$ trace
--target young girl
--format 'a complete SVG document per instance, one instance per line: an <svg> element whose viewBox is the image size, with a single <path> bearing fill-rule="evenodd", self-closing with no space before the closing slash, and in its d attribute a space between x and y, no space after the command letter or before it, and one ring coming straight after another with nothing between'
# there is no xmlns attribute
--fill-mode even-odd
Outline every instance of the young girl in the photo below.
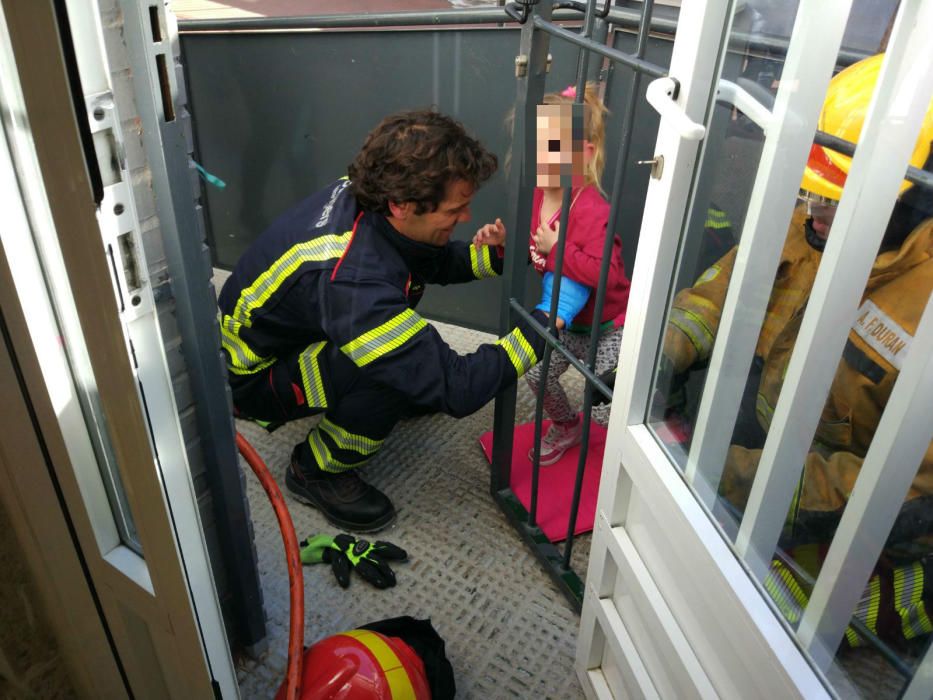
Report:
<svg viewBox="0 0 933 700"><path fill-rule="evenodd" d="M575 357L585 360L589 344L595 301L594 291L598 284L610 207L601 192L600 181L604 165L605 115L607 110L598 96L595 84L588 83L585 91L582 154L583 181L571 187L570 209L563 262L557 324L561 342ZM537 307L550 312L555 259L563 194L562 179L574 159L570 113L576 90L571 86L562 92L545 94L544 104L563 106L557 109L539 109L537 121L537 186L534 193L529 246L531 263L544 276L542 301ZM553 352L545 385L544 408L552 423L541 444L540 464L544 466L556 463L568 449L579 443L582 437L582 419L567 398L559 379L570 364L561 353ZM599 322L600 329L594 372L598 375L616 367L630 286L623 267L620 240L615 237L611 254L604 307ZM506 236L501 219L479 230L474 238L475 244L502 243ZM592 408L593 420L602 425L608 424L609 404ZM541 381L540 363L526 374L531 389L536 392Z"/></svg>

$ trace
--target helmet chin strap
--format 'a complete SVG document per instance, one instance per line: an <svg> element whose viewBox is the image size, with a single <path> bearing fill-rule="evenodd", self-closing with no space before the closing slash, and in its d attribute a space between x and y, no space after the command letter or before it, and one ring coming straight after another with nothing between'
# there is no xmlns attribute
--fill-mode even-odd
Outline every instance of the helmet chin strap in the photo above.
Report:
<svg viewBox="0 0 933 700"><path fill-rule="evenodd" d="M827 240L817 234L812 225L813 221L812 217L806 220L805 225L805 237L808 244L814 249L819 252L823 252Z"/></svg>

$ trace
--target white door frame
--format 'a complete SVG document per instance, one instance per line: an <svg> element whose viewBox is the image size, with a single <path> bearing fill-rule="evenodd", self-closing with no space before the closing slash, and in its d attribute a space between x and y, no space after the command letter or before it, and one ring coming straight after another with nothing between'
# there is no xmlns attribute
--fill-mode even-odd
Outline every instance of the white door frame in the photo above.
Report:
<svg viewBox="0 0 933 700"><path fill-rule="evenodd" d="M916 28L933 24L933 3L914 0L902 3L877 92L863 132L863 146L855 160L801 333L734 551L705 510L714 501L719 474L708 466L723 464L746 375L728 368L750 366L767 295L749 293L774 276L822 101L837 58L851 1L801 0L774 109L756 115L765 120L766 139L714 350L686 469L682 475L645 423L681 235L703 146L683 138L685 120L708 124L734 5L726 0L694 0L681 8L670 73L680 83L678 119L662 114L655 153L664 157L662 176L651 182L647 195L605 454L578 648L577 671L589 697L610 697L613 691L640 697L826 697L830 692L823 675L853 607L877 554L853 547L857 534L892 519L904 497L890 490L867 518L869 497L884 467L892 445L928 445L930 436L891 441L864 470L858 486L867 496L833 545L839 562L816 582L820 596L798 638L760 589L797 476L773 465L802 462L807 447L799 436L815 426L856 307L930 96L930 75L923 79L909 65L930 65L929 38ZM900 385L905 399L889 404L891 430L929 387L928 358L918 355ZM920 456L898 474L905 493ZM818 347L814 341L817 323L825 329ZM847 580L837 576L849 564Z"/></svg>

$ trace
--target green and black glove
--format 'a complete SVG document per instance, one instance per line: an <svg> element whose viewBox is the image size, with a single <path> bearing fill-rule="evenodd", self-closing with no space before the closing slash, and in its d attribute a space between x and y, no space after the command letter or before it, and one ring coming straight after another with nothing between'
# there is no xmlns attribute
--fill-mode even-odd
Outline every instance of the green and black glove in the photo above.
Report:
<svg viewBox="0 0 933 700"><path fill-rule="evenodd" d="M350 569L355 569L362 578L378 588L382 589L396 586L396 577L386 561L406 561L408 557L407 552L394 544L383 541L370 542L364 539L357 539L347 534L340 534L334 537L319 535L303 540L300 544L300 557L303 564L329 563L340 586L346 588L350 585Z"/></svg>

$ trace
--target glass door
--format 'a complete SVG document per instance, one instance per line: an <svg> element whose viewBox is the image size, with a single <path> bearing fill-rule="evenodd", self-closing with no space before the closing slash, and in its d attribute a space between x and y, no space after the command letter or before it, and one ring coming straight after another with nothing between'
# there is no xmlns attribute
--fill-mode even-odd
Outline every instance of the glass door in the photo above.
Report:
<svg viewBox="0 0 933 700"><path fill-rule="evenodd" d="M681 8L670 75L649 87L648 97L662 116L637 258L607 446L577 667L593 688L616 684L651 695L796 696L897 697L902 691L931 693L926 644L932 626L926 611L929 524L933 386L933 313L927 310L933 278L928 260L933 214L929 155L933 129L933 52L924 28L933 20L933 2L872 3L802 1L798 3L695 2Z"/></svg>

